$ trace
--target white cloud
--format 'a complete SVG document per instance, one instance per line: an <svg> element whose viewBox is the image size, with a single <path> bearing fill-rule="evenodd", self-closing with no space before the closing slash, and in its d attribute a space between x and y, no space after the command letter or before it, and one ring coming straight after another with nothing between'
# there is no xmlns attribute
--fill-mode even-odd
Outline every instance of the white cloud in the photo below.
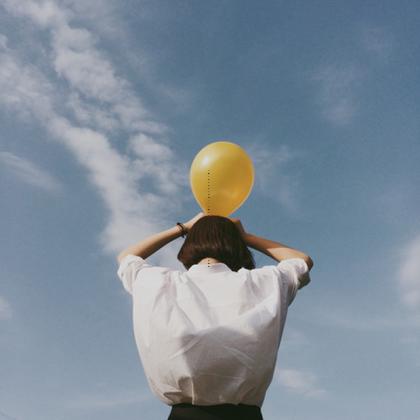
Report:
<svg viewBox="0 0 420 420"><path fill-rule="evenodd" d="M362 79L361 69L354 65L325 65L313 73L312 80L319 86L318 101L322 114L327 120L336 125L345 125L349 123L357 113L357 99L356 92Z"/></svg>
<svg viewBox="0 0 420 420"><path fill-rule="evenodd" d="M282 369L276 368L274 377L277 383L291 392L297 394L307 397L316 398L320 398L327 395L327 391L321 387L315 374L294 369Z"/></svg>
<svg viewBox="0 0 420 420"><path fill-rule="evenodd" d="M109 110L100 108L95 104L90 103L87 101L82 99L79 93L73 92L68 95L66 106L72 111L75 118L78 123L86 127L101 129L101 131L110 132L116 130L119 126L118 118Z"/></svg>
<svg viewBox="0 0 420 420"><path fill-rule="evenodd" d="M33 186L52 192L60 190L62 185L51 175L46 171L28 160L17 156L8 152L0 152L0 161L3 167L9 171L18 178L24 182Z"/></svg>
<svg viewBox="0 0 420 420"><path fill-rule="evenodd" d="M296 216L299 212L299 198L300 188L297 176L297 170L293 174L288 171L286 172L285 167L300 156L297 152L292 152L290 148L286 145L281 145L277 148L268 145L263 141L258 141L258 143L253 143L247 147L247 153L252 156L255 172L255 187L265 195L277 200L287 210L292 214Z"/></svg>
<svg viewBox="0 0 420 420"><path fill-rule="evenodd" d="M402 301L406 304L408 308L413 309L420 310L420 235L419 234L403 247L400 253L401 261L397 275L402 298Z"/></svg>
<svg viewBox="0 0 420 420"><path fill-rule="evenodd" d="M74 13L70 8L62 8L52 1L41 3L29 0L18 2L8 0L6 4L7 9L19 18L28 19L43 30L47 30L51 41L51 62L46 62L65 82L59 81L17 56L16 52L7 48L7 39L3 43L5 48L0 51L0 104L25 116L37 119L46 129L53 139L59 140L86 169L89 179L97 189L109 212L108 222L100 236L100 241L105 251L114 254L140 238L162 229L168 222L169 214L180 209L183 201L182 188L186 186L185 165L161 136L168 129L146 110L141 100L133 92L130 85L115 69L111 62L96 46L95 36L85 28L71 26ZM112 133L118 127L130 140L129 155L125 155L111 145ZM149 169L149 180L143 179L144 167ZM171 253L176 253L172 246Z"/></svg>
<svg viewBox="0 0 420 420"><path fill-rule="evenodd" d="M125 29L125 23L121 14L121 9L119 1L99 0L61 0L60 4L73 11L75 16L80 23L88 25L94 29L94 31L99 33L108 39L119 40L126 37ZM145 5L141 5L143 6L136 9L136 17L142 14Z"/></svg>
<svg viewBox="0 0 420 420"><path fill-rule="evenodd" d="M8 319L12 317L12 310L10 305L1 295L0 297L0 320L3 320Z"/></svg>
<svg viewBox="0 0 420 420"><path fill-rule="evenodd" d="M7 41L8 41L6 36L2 34L0 34L0 48L3 49L7 49Z"/></svg>
<svg viewBox="0 0 420 420"><path fill-rule="evenodd" d="M133 162L133 169L138 179L147 179L148 184L154 186L156 190L168 195L174 195L183 187L187 188L189 184L188 173L188 168L185 162L178 160L174 152L170 149L169 145L159 142L144 134L140 134L131 138L129 144L131 149L136 156Z"/></svg>
<svg viewBox="0 0 420 420"><path fill-rule="evenodd" d="M90 129L73 126L64 118L56 117L50 121L48 128L53 135L63 141L65 145L87 169L89 178L98 190L109 210L109 217L107 225L101 235L101 243L106 251L113 253L137 241L139 237L151 234L159 230L159 226L162 222L167 197L144 191L144 186L140 185L141 193L136 182L136 174L133 170L130 158L119 154L110 144L108 140L103 134Z"/></svg>
<svg viewBox="0 0 420 420"><path fill-rule="evenodd" d="M8 414L2 410L0 410L0 414L2 417L3 418L7 420L19 420L19 419L15 417Z"/></svg>
<svg viewBox="0 0 420 420"><path fill-rule="evenodd" d="M367 26L362 28L360 32L362 45L365 50L369 53L373 53L377 58L381 58L385 59L389 58L393 50L395 45L395 41L391 34L383 28L375 26Z"/></svg>
<svg viewBox="0 0 420 420"><path fill-rule="evenodd" d="M385 59L389 58L394 48L395 43L392 35L383 28L365 25L357 28L358 44L358 49L369 54L374 60L366 60L363 62L359 59L354 59L347 62L337 62L333 60L321 66L312 73L310 78L318 87L317 101L320 107L320 111L324 118L333 124L339 126L344 126L350 123L359 112L358 98L360 97L362 85L378 64Z"/></svg>
<svg viewBox="0 0 420 420"><path fill-rule="evenodd" d="M113 65L108 59L103 52L96 48L96 40L93 34L86 29L72 26L71 21L75 13L69 8L60 7L53 1L39 3L32 0L23 0L19 2L9 0L4 4L10 12L19 17L29 18L33 23L49 31L51 38L53 65L57 75L69 83L70 87L86 98L101 102L101 106L108 108L119 120L124 129L135 131L145 131L150 133L161 134L167 130L164 124L154 121L140 99L132 93L132 89L128 81L118 75Z"/></svg>
<svg viewBox="0 0 420 420"><path fill-rule="evenodd" d="M385 311L383 304L378 307L371 305L366 305L366 301L363 299L355 303L354 301L342 296L339 292L336 293L331 290L328 296L325 300L321 299L315 304L306 309L312 314L310 318L303 318L298 314L290 314L294 318L312 324L324 327L333 328L340 330L347 330L355 332L374 332L389 331L400 332L403 330L409 331L413 329L417 329L420 325L420 316L416 317L411 314L404 313L397 305L395 308L387 307ZM386 281L382 287L387 287ZM369 291L367 296L370 296Z"/></svg>
<svg viewBox="0 0 420 420"><path fill-rule="evenodd" d="M54 113L54 88L41 72L35 67L29 64L24 64L20 62L13 56L11 51L7 47L0 49L0 90L2 94L0 96L0 104L7 108L12 108L19 116L24 117L34 116L39 119L46 121L50 115Z"/></svg>
<svg viewBox="0 0 420 420"><path fill-rule="evenodd" d="M67 20L70 10L60 9L54 1L44 0L46 1L20 0L4 0L3 5L8 11L19 15L26 16L30 18L39 25L43 27L46 27L56 22L64 22Z"/></svg>

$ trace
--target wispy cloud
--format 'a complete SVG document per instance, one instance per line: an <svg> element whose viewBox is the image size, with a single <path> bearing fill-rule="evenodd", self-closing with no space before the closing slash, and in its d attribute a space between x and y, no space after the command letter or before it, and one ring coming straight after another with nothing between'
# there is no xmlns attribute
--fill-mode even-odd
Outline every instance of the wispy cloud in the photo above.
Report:
<svg viewBox="0 0 420 420"><path fill-rule="evenodd" d="M2 166L22 181L28 184L45 190L51 192L55 192L61 190L61 184L50 174L48 172L32 162L9 152L0 152L0 162Z"/></svg>
<svg viewBox="0 0 420 420"><path fill-rule="evenodd" d="M49 44L44 45L50 52L51 61L43 62L49 71L26 62L22 55L8 48L6 36L2 36L2 49L0 53L0 105L16 110L21 116L35 118L43 125L52 138L60 141L85 168L89 179L97 189L109 211L109 218L100 238L104 251L114 253L143 237L165 227L169 213L181 208L184 199L183 188L188 188L184 164L171 148L167 139L168 127L149 111L128 82L116 69L105 53L98 48L96 36L86 28L81 27L79 18L77 26L72 22L77 18L77 2L67 2L66 6L53 1L41 2L26 0L19 2L7 0L4 7L18 19L24 19L48 37ZM123 137L129 139L128 154L123 153L111 143ZM144 178L148 170L149 180Z"/></svg>
<svg viewBox="0 0 420 420"><path fill-rule="evenodd" d="M357 91L360 86L362 78L362 73L360 68L354 64L329 64L319 68L312 74L312 81L318 85L318 101L322 115L330 122L336 125L346 125L351 121L358 111L357 102Z"/></svg>
<svg viewBox="0 0 420 420"><path fill-rule="evenodd" d="M101 34L101 36L109 37L114 39L124 37L126 34L124 30L124 23L121 14L121 10L119 2L104 0L91 0L87 1L83 0L63 0L59 3L69 8L77 19L85 24L89 24L89 26L94 28L94 31ZM143 14L143 8L139 8L139 10L136 10L137 16Z"/></svg>
<svg viewBox="0 0 420 420"><path fill-rule="evenodd" d="M0 87L2 94L0 97L0 103L3 107L13 109L18 117L30 118L34 116L42 121L48 121L50 115L54 115L55 104L53 100L54 96L54 90L52 85L38 69L29 63L22 63L7 46L7 41L4 46L0 47Z"/></svg>
<svg viewBox="0 0 420 420"><path fill-rule="evenodd" d="M7 48L7 39L5 35L1 34L0 35L0 48L5 49Z"/></svg>
<svg viewBox="0 0 420 420"><path fill-rule="evenodd" d="M256 143L252 143L247 147L247 151L252 158L255 170L255 187L265 195L277 200L282 206L292 214L296 215L299 211L299 197L300 187L298 179L298 171L291 170L291 162L300 157L299 153L291 150L289 146L283 145L274 148L263 141Z"/></svg>
<svg viewBox="0 0 420 420"><path fill-rule="evenodd" d="M391 33L384 28L377 26L364 26L360 31L360 37L362 46L368 53L372 53L378 58L386 59L390 57L394 49L395 45L395 40Z"/></svg>
<svg viewBox="0 0 420 420"><path fill-rule="evenodd" d="M165 144L163 141L159 143L149 136L143 134L139 134L129 139L129 147L133 154L133 171L135 172L137 179L154 186L156 190L164 194L174 194L181 188L188 185L189 181L188 176L188 167L185 161L179 160L169 144Z"/></svg>
<svg viewBox="0 0 420 420"><path fill-rule="evenodd" d="M395 43L392 34L379 27L366 25L357 27L355 43L355 53L345 61L331 57L313 71L310 76L310 80L317 88L316 99L322 116L331 123L337 126L346 126L360 113L360 99L369 76L372 75L377 64L391 56ZM360 53L364 58L368 54L367 59L360 59Z"/></svg>
<svg viewBox="0 0 420 420"><path fill-rule="evenodd" d="M401 262L397 273L397 277L401 293L402 300L409 309L420 311L420 234L419 234L406 244L402 249L400 253Z"/></svg>
<svg viewBox="0 0 420 420"><path fill-rule="evenodd" d="M276 368L274 378L279 385L285 388L290 392L303 396L313 398L321 398L327 396L327 391L319 385L319 382L315 374L310 372L306 372L301 370Z"/></svg>
<svg viewBox="0 0 420 420"><path fill-rule="evenodd" d="M10 319L12 316L12 311L11 306L6 300L6 299L1 296L0 297L0 320Z"/></svg>
<svg viewBox="0 0 420 420"><path fill-rule="evenodd" d="M384 308L380 306L378 308L367 306L361 302L349 306L347 299L342 296L328 297L328 303L320 301L316 305L307 309L311 313L311 317L302 317L298 314L291 314L291 317L303 322L330 328L335 328L341 330L347 330L357 332L400 331L404 330L409 331L420 326L420 317L410 316L397 307L392 312L389 306L384 314Z"/></svg>
<svg viewBox="0 0 420 420"><path fill-rule="evenodd" d="M117 119L123 128L135 131L143 131L157 133L163 133L167 128L161 123L155 122L140 98L134 95L128 81L118 75L113 65L103 52L96 47L96 40L93 34L87 29L73 26L71 22L75 12L71 8L60 7L57 3L50 1L41 3L31 0L23 0L18 2L11 0L6 0L5 6L9 12L19 17L27 18L41 29L47 30L50 35L50 43L52 54L52 65L57 75L66 81L73 90L83 96L85 100L100 101L100 106L110 112Z"/></svg>
<svg viewBox="0 0 420 420"><path fill-rule="evenodd" d="M15 417L8 414L2 410L0 410L0 414L1 418L8 420L19 420L19 419Z"/></svg>

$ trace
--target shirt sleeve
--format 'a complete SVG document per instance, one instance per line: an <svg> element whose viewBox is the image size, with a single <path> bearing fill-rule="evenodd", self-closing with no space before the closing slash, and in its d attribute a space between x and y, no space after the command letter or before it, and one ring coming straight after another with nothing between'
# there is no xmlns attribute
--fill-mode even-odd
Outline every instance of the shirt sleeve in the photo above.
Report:
<svg viewBox="0 0 420 420"><path fill-rule="evenodd" d="M289 306L293 301L297 293L300 283L301 279L305 278L305 276L309 277L309 269L304 259L300 258L292 258L283 260L275 266L276 271L279 276L280 280L286 284L287 287L288 301Z"/></svg>
<svg viewBox="0 0 420 420"><path fill-rule="evenodd" d="M117 273L126 291L131 294L133 293L133 286L136 279L140 271L146 268L152 267L146 260L141 257L130 254L127 254L121 261Z"/></svg>

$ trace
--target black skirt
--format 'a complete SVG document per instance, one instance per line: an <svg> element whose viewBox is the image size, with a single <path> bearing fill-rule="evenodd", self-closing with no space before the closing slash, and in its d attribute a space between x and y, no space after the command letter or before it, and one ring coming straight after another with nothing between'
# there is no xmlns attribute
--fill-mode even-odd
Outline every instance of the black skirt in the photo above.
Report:
<svg viewBox="0 0 420 420"><path fill-rule="evenodd" d="M167 420L234 420L238 419L243 420L263 420L260 407L252 405L237 404L239 405L231 404L226 404L207 406L202 406L185 403L173 405L169 416Z"/></svg>

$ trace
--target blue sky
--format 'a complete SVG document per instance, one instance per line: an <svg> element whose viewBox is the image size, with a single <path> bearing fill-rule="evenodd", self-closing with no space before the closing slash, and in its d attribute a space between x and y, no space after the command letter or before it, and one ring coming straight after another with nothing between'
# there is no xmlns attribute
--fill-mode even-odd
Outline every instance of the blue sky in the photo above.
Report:
<svg viewBox="0 0 420 420"><path fill-rule="evenodd" d="M323 420L418 419L420 409L420 198L418 190L420 150L419 87L420 50L417 1L345 2L160 1L4 0L0 7L0 229L0 419L47 420L166 418L170 410L149 392L138 356L131 327L131 301L118 279L115 256L128 245L195 215L199 211L189 187L188 171L195 154L210 141L227 140L240 144L253 159L257 177L250 197L236 213L247 230L302 250L313 257L312 284L300 291L289 312L274 377L262 409L265 420ZM182 268L176 257L182 239L178 239L148 259L153 263ZM258 266L274 262L254 252Z"/></svg>

